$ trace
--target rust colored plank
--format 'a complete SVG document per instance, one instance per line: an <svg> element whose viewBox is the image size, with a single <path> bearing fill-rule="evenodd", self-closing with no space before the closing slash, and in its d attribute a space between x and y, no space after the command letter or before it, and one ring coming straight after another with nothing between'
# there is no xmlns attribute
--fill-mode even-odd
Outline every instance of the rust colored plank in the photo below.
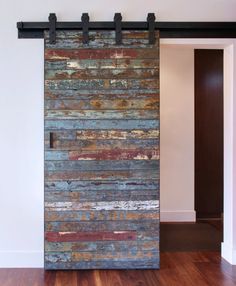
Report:
<svg viewBox="0 0 236 286"><path fill-rule="evenodd" d="M113 232L46 232L45 237L47 241L52 242L66 242L87 241L98 241L103 240L101 241L112 240L116 241L119 240L135 240L136 238L136 232L134 231L115 231Z"/></svg>
<svg viewBox="0 0 236 286"><path fill-rule="evenodd" d="M46 171L45 174L45 179L49 181L62 180L113 180L134 179L141 180L143 179L148 180L152 179L154 180L159 179L159 175L157 171L155 170L140 170L124 171L120 170L116 171L110 171L104 170L106 171L84 171L86 172L78 171Z"/></svg>
<svg viewBox="0 0 236 286"><path fill-rule="evenodd" d="M100 131L94 130L80 130L76 132L77 136L77 139L83 140L94 139L158 139L159 137L159 130L155 129L153 130L127 130L129 131L123 130L98 130Z"/></svg>
<svg viewBox="0 0 236 286"><path fill-rule="evenodd" d="M81 152L75 151L69 152L69 160L158 160L159 158L159 149L155 148L157 149L129 150L116 149L110 150L105 150L90 152Z"/></svg>

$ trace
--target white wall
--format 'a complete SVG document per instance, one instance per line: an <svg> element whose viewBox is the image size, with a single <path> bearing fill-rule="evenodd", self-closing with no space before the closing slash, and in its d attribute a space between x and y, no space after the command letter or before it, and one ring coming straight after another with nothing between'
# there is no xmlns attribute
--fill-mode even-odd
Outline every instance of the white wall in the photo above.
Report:
<svg viewBox="0 0 236 286"><path fill-rule="evenodd" d="M161 136L161 183L160 187L161 191L161 221L195 221L194 200L194 49L190 47L184 47L172 45L161 45L160 56L160 80L161 120L161 128L160 132Z"/></svg>
<svg viewBox="0 0 236 286"><path fill-rule="evenodd" d="M0 0L0 7L0 132L1 136L0 147L0 193L1 197L0 206L0 267L43 267L43 261L43 40L17 40L16 21L43 21L47 20L49 12L56 12L59 20L79 20L82 12L89 12L92 20L109 20L113 19L114 12L122 12L124 20L145 20L147 12L156 12L159 20L174 21L234 21L236 17L236 2L232 0L201 0L197 1L191 0L149 0L145 1L137 0L99 0L95 1L75 0L46 0L36 1L24 0L20 1L14 0Z"/></svg>

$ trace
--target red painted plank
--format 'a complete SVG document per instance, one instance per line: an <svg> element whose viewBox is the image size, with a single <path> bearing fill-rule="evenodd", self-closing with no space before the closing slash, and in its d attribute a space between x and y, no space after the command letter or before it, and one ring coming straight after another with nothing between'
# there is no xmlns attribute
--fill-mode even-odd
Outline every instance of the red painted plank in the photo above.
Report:
<svg viewBox="0 0 236 286"><path fill-rule="evenodd" d="M46 232L45 237L48 242L64 242L85 241L99 241L112 240L116 241L127 240L136 240L136 232L134 231L120 231L114 232L116 231L112 232Z"/></svg>
<svg viewBox="0 0 236 286"><path fill-rule="evenodd" d="M110 59L131 58L135 59L138 58L158 58L158 49L130 49L132 48L123 49L119 48L117 49L113 48L115 49L46 49L45 52L45 60L57 60L80 59Z"/></svg>
<svg viewBox="0 0 236 286"><path fill-rule="evenodd" d="M72 160L155 160L159 159L159 151L156 149L136 150L127 150L116 149L112 150L104 150L93 152L77 152L75 151L69 152L69 159Z"/></svg>

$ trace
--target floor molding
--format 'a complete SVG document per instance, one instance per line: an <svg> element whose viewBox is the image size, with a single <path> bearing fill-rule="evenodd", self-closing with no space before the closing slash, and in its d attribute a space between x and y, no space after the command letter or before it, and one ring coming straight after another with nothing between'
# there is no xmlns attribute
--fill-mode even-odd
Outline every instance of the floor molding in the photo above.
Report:
<svg viewBox="0 0 236 286"><path fill-rule="evenodd" d="M223 258L232 265L236 265L236 249L233 248L232 245L228 244L224 242L220 245L222 246L221 249L221 254L222 258Z"/></svg>
<svg viewBox="0 0 236 286"><path fill-rule="evenodd" d="M161 211L160 214L160 221L163 222L195 222L196 220L196 212L194 211Z"/></svg>
<svg viewBox="0 0 236 286"><path fill-rule="evenodd" d="M40 268L44 266L43 259L43 255L44 257L43 251L0 251L0 268Z"/></svg>

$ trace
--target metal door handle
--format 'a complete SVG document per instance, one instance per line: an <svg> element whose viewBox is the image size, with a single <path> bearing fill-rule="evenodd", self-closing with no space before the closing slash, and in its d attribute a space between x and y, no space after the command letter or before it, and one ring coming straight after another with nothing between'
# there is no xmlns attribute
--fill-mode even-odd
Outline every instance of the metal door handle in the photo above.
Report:
<svg viewBox="0 0 236 286"><path fill-rule="evenodd" d="M50 132L50 140L49 138L50 144L50 148L53 148L53 132Z"/></svg>

